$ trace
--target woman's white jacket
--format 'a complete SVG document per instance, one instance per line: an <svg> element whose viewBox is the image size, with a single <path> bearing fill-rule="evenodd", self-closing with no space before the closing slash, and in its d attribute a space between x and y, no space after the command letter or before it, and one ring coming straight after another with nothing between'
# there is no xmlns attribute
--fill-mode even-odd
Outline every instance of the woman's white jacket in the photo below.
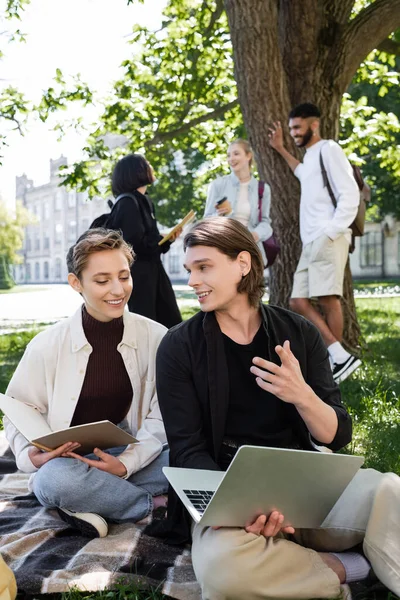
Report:
<svg viewBox="0 0 400 600"><path fill-rule="evenodd" d="M82 322L82 311L80 307L74 315L52 326L40 333L29 343L21 360L8 386L6 394L37 408L46 420L53 431L67 428L70 424L79 398L92 348L85 337ZM157 399L155 379L155 359L158 345L168 329L158 323L139 315L125 311L123 316L124 326L123 337L117 348L121 355L132 385L133 395L132 403L126 419L133 435L140 443L128 446L119 457L127 469L127 477L149 464L161 453L166 437ZM30 444L5 416L4 423L6 436L11 448L15 455L18 468L25 472L33 472L37 470L30 460L28 454Z"/></svg>

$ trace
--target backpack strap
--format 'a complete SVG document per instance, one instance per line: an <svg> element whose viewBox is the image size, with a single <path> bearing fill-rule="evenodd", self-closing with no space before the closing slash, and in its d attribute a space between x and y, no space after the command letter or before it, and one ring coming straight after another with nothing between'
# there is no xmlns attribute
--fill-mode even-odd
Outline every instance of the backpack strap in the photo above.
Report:
<svg viewBox="0 0 400 600"><path fill-rule="evenodd" d="M136 200L136 197L131 193L123 193L119 195L118 195L114 202L114 206L118 201L124 197L128 197L134 200Z"/></svg>
<svg viewBox="0 0 400 600"><path fill-rule="evenodd" d="M262 201L264 193L265 187L265 182L263 181L259 181L258 184L258 210L259 222L263 221L262 220Z"/></svg>
<svg viewBox="0 0 400 600"><path fill-rule="evenodd" d="M327 174L326 168L325 168L322 156L322 149L321 147L320 156L319 154L320 165L323 182L323 187L326 187L334 207L336 210L337 204L337 202L335 197L330 183ZM324 147L325 143L324 145L322 147Z"/></svg>

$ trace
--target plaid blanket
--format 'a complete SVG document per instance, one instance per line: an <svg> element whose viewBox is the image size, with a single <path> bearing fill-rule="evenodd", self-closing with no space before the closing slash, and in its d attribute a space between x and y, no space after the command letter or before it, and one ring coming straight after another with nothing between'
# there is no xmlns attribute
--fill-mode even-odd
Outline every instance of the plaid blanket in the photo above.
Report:
<svg viewBox="0 0 400 600"><path fill-rule="evenodd" d="M29 475L17 471L13 456L4 439L0 436L0 552L16 576L19 591L29 594L58 593L74 588L83 591L96 591L114 587L119 583L133 583L142 588L157 588L167 595L180 600L199 600L201 596L192 568L190 550L166 546L161 540L147 536L143 532L151 516L136 524L111 524L107 538L88 539L81 536L60 519L55 511L45 509L39 504L34 495L29 493L27 486Z"/></svg>

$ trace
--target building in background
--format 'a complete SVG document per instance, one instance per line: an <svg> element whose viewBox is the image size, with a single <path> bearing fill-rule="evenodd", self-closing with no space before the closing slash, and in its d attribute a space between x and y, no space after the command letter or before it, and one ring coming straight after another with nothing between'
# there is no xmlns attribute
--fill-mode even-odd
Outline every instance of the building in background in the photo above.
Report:
<svg viewBox="0 0 400 600"><path fill-rule="evenodd" d="M16 199L22 203L36 218L36 222L25 228L24 246L21 251L23 262L14 267L14 278L17 284L28 283L51 283L66 282L67 272L65 257L69 248L76 240L90 225L94 218L105 212L109 212L105 199L96 198L90 201L86 193L78 193L74 191L69 191L63 186L59 187L60 182L59 167L67 164L67 158L62 156L55 160L50 160L50 181L43 185L35 187L25 174L16 178Z"/></svg>
<svg viewBox="0 0 400 600"><path fill-rule="evenodd" d="M388 215L384 219L381 223L366 223L364 236L356 238L356 247L354 252L350 256L350 265L352 273L354 279L369 279L376 280L388 278L396 278L400 276L400 222Z"/></svg>

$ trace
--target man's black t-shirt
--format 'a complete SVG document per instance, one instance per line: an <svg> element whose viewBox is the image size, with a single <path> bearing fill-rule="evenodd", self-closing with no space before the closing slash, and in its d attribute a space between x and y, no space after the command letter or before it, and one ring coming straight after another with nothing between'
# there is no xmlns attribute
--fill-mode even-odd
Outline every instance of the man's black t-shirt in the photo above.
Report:
<svg viewBox="0 0 400 600"><path fill-rule="evenodd" d="M243 345L235 342L227 336L223 335L226 356L228 368L229 386L229 407L225 431L225 437L236 442L240 445L244 443L255 445L289 448L300 448L293 427L293 406L281 400L258 386L255 375L250 372L253 357L258 357L270 360L267 335L262 325L261 326L250 344Z"/></svg>

